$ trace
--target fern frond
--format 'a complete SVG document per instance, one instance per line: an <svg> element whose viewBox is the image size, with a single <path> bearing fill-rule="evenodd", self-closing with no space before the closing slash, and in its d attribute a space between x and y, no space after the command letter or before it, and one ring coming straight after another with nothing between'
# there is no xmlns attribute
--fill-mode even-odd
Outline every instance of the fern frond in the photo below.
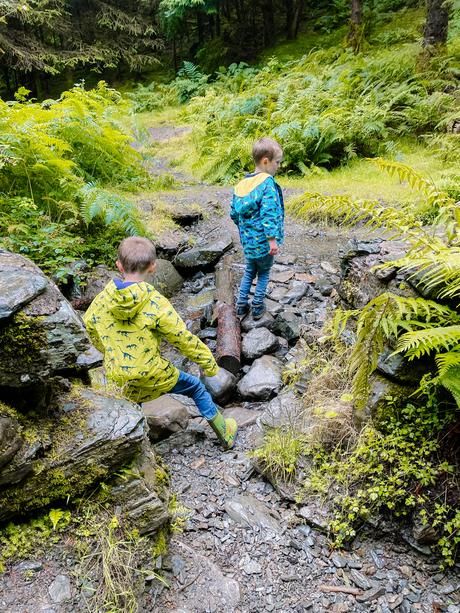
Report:
<svg viewBox="0 0 460 613"><path fill-rule="evenodd" d="M409 360L419 358L425 355L443 350L449 350L460 343L460 325L453 325L451 326L437 327L408 332L402 335L398 342L395 353L405 353Z"/></svg>
<svg viewBox="0 0 460 613"><path fill-rule="evenodd" d="M439 372L440 377L444 376L450 368L455 367L460 367L460 346L453 349L453 350L446 353L442 353L436 356L436 362Z"/></svg>
<svg viewBox="0 0 460 613"><path fill-rule="evenodd" d="M442 376L439 376L439 381L444 387L450 391L454 398L458 406L460 407L460 365L458 366L453 366L446 371Z"/></svg>

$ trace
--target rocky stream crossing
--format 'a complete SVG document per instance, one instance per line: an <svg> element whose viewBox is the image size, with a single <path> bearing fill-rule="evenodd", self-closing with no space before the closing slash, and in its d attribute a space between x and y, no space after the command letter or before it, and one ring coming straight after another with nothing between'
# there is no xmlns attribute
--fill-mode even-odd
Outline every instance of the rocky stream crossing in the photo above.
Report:
<svg viewBox="0 0 460 613"><path fill-rule="evenodd" d="M154 450L163 458L171 473L171 491L177 493L178 502L189 509L183 531L172 536L168 553L157 559L157 571L167 579L169 587L156 580L148 581L139 597L139 612L210 613L318 612L345 613L354 611L460 613L460 567L442 573L429 547L380 527L359 534L347 551L332 551L322 528L323 519L318 509L286 499L256 471L246 452L253 450L262 428L294 406L301 406L300 390L282 389L280 371L287 360L294 357L300 332L307 340L318 335L327 313L337 303L341 271L340 253L350 252L349 241L353 240L354 256L379 258L382 252L378 242L366 242L363 229L345 231L310 227L288 218L286 225L286 242L274 267L269 288L268 315L256 324L249 318L243 322L244 376L231 396L238 398L225 406L225 413L236 417L241 429L234 450L224 453L194 407L177 396L168 396L144 407L151 430L155 432ZM160 257L167 259L179 251L179 258L188 253L187 240L191 235L195 240L195 258L218 259L222 251L234 253L234 270L238 281L243 269L237 233L226 215L231 189L199 184L179 173L180 189L160 194L184 228L164 235L159 242ZM76 562L66 545L52 546L43 557L33 557L12 566L0 579L0 611L6 613L78 613L88 610L73 571ZM208 265L201 270L190 272L171 300L190 328L215 350L215 328L211 326L215 275ZM154 141L178 137L182 131L164 127L151 130ZM197 375L193 366L169 349L174 362ZM163 159L152 172L174 172ZM153 203L143 202L147 212ZM171 283L171 270L164 273ZM358 303L366 298L356 294Z"/></svg>

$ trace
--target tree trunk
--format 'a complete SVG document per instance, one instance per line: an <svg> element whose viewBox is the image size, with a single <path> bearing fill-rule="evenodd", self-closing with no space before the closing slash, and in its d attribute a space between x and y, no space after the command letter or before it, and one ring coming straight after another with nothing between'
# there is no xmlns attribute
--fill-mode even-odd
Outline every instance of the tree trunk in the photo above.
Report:
<svg viewBox="0 0 460 613"><path fill-rule="evenodd" d="M275 43L276 35L274 13L273 0L263 0L261 7L263 15L264 35L264 47L269 47Z"/></svg>
<svg viewBox="0 0 460 613"><path fill-rule="evenodd" d="M286 22L286 36L288 40L292 40L296 38L298 31L300 19L301 10L302 6L302 0L285 0Z"/></svg>
<svg viewBox="0 0 460 613"><path fill-rule="evenodd" d="M363 34L362 17L362 0L351 0L351 10L350 27L348 37L349 44L353 49L356 53L360 50L362 43Z"/></svg>
<svg viewBox="0 0 460 613"><path fill-rule="evenodd" d="M449 14L451 4L450 0L426 0L427 8L427 14L424 32L423 46L426 47L445 44L447 39Z"/></svg>

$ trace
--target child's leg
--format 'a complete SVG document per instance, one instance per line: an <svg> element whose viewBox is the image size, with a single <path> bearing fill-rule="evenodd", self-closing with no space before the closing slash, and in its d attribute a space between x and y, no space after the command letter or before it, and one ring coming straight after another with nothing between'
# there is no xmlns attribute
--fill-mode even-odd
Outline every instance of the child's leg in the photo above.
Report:
<svg viewBox="0 0 460 613"><path fill-rule="evenodd" d="M257 282L255 292L252 303L253 308L262 308L264 301L267 287L269 280L270 273L274 260L274 256L268 255L253 261L256 263L257 273Z"/></svg>
<svg viewBox="0 0 460 613"><path fill-rule="evenodd" d="M200 413L205 419L210 420L216 416L218 410L213 401L211 396L201 381L196 377L181 371L180 372L179 378L175 386L168 392L186 396L193 399Z"/></svg>
<svg viewBox="0 0 460 613"><path fill-rule="evenodd" d="M237 302L237 307L244 307L248 305L248 298L252 283L256 276L257 270L254 259L246 260L246 265L242 280L240 286Z"/></svg>
<svg viewBox="0 0 460 613"><path fill-rule="evenodd" d="M225 419L214 403L209 393L199 379L180 370L179 378L176 384L170 391L170 393L180 394L192 398L201 414L208 422L216 434L225 450L231 449L234 445L238 428L236 421L232 418Z"/></svg>

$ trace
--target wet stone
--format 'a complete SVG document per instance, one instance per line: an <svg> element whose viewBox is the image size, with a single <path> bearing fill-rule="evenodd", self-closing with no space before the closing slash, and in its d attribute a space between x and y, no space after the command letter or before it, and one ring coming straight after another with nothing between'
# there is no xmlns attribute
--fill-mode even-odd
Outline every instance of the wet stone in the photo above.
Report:
<svg viewBox="0 0 460 613"><path fill-rule="evenodd" d="M364 590L370 590L372 586L368 579L361 573L358 571L354 569L352 569L350 573L350 577L353 582L358 587Z"/></svg>
<svg viewBox="0 0 460 613"><path fill-rule="evenodd" d="M370 602L376 600L380 597L384 595L386 591L384 587L377 587L372 589L366 590L363 594L356 597L357 602Z"/></svg>
<svg viewBox="0 0 460 613"><path fill-rule="evenodd" d="M68 576L64 575L58 575L50 585L48 589L51 598L54 603L60 603L71 598L71 589L70 580Z"/></svg>
<svg viewBox="0 0 460 613"><path fill-rule="evenodd" d="M279 343L277 337L266 328L260 327L252 330L245 335L242 342L242 353L245 358L250 359L258 358L265 354L270 353L278 349Z"/></svg>
<svg viewBox="0 0 460 613"><path fill-rule="evenodd" d="M270 330L275 326L275 320L272 314L267 310L260 319L254 320L250 314L243 319L241 323L241 327L244 332L248 332L256 328L267 328Z"/></svg>
<svg viewBox="0 0 460 613"><path fill-rule="evenodd" d="M225 511L235 522L244 526L266 528L280 534L282 529L278 521L270 515L269 510L264 504L252 496L248 495L238 495L225 502Z"/></svg>
<svg viewBox="0 0 460 613"><path fill-rule="evenodd" d="M331 560L335 567L339 568L343 568L347 566L347 559L343 556L337 553L333 553L331 557Z"/></svg>
<svg viewBox="0 0 460 613"><path fill-rule="evenodd" d="M207 389L215 401L220 404L225 404L233 398L236 388L236 378L233 374L221 367L216 375L211 377L203 376L201 379Z"/></svg>
<svg viewBox="0 0 460 613"><path fill-rule="evenodd" d="M264 356L255 360L247 374L242 378L237 387L240 394L243 398L267 400L271 395L279 390L282 384L281 375L282 366L279 360L271 356Z"/></svg>

